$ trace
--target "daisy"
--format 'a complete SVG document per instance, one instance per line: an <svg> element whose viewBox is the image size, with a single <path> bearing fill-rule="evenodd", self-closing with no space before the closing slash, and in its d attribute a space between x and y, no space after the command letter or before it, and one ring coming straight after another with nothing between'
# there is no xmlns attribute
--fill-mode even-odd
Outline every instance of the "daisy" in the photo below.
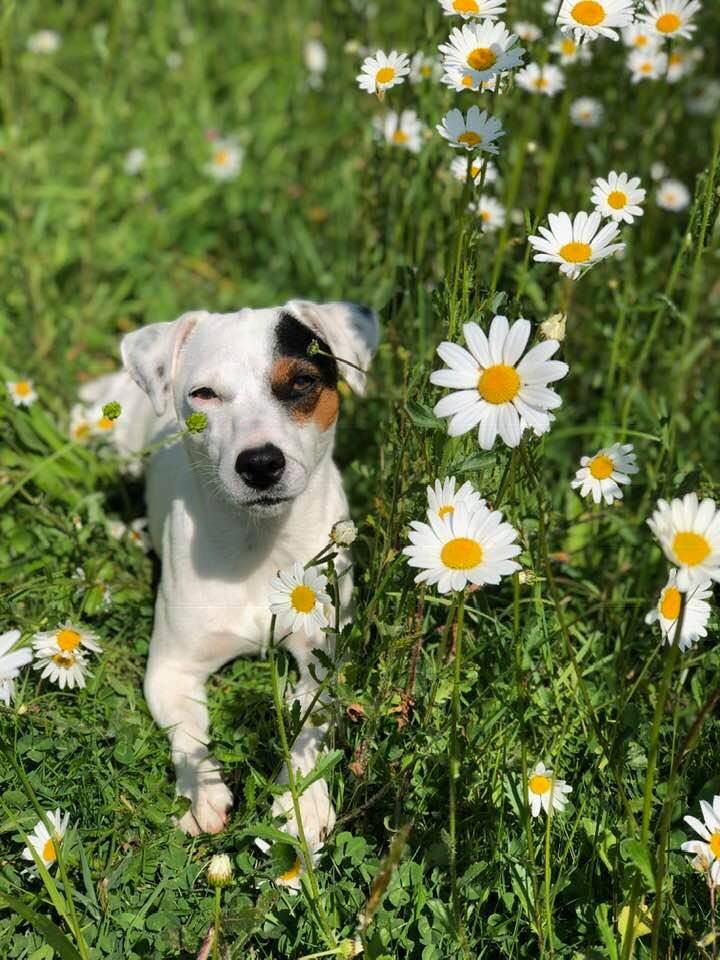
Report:
<svg viewBox="0 0 720 960"><path fill-rule="evenodd" d="M9 395L16 407L28 407L37 400L37 394L34 389L33 381L25 379L17 381L6 381L6 387Z"/></svg>
<svg viewBox="0 0 720 960"><path fill-rule="evenodd" d="M50 55L56 52L59 48L61 44L61 38L59 34L52 30L44 29L33 34L28 38L27 45L28 52L36 53L46 55Z"/></svg>
<svg viewBox="0 0 720 960"><path fill-rule="evenodd" d="M645 48L640 50L631 50L627 60L627 65L631 72L631 81L636 84L643 80L656 80L665 75L668 64L667 54L656 48Z"/></svg>
<svg viewBox="0 0 720 960"><path fill-rule="evenodd" d="M668 64L666 78L669 83L674 83L686 76L693 70L695 63L694 59L692 55L692 51L676 49L668 55Z"/></svg>
<svg viewBox="0 0 720 960"><path fill-rule="evenodd" d="M685 606L679 640L680 650L690 649L698 639L707 636L706 627L712 610L706 599L712 595L712 582L708 580L701 582L685 595ZM681 607L682 595L676 584L677 571L671 568L666 586L662 590L657 604L645 617L645 624L659 622L664 641L668 644L674 643Z"/></svg>
<svg viewBox="0 0 720 960"><path fill-rule="evenodd" d="M689 38L696 29L696 25L691 22L693 17L701 8L700 0L654 0L645 0L645 13L639 18L661 38L672 37L682 37Z"/></svg>
<svg viewBox="0 0 720 960"><path fill-rule="evenodd" d="M542 433L548 430L551 420L548 411L561 405L561 398L546 384L564 378L569 368L565 362L548 359L557 351L559 344L551 339L533 347L523 356L531 331L529 320L519 319L509 327L507 317L497 316L492 319L488 338L475 322L464 324L463 331L469 351L454 343L442 342L436 351L448 368L432 372L430 380L434 385L451 388L453 392L441 399L434 408L435 417L450 417L447 434L459 437L479 424L478 439L482 449L491 449L498 434L509 447L517 447L524 429L531 428Z"/></svg>
<svg viewBox="0 0 720 960"><path fill-rule="evenodd" d="M674 212L680 212L684 210L689 206L691 199L691 195L687 187L681 181L670 178L662 181L657 188L656 198L656 202L659 207L666 210Z"/></svg>
<svg viewBox="0 0 720 960"><path fill-rule="evenodd" d="M115 539L122 539L125 537L134 545L141 549L143 553L149 553L152 548L152 544L148 528L148 519L145 517L141 517L134 520L128 525L120 521L110 521L108 524L108 533Z"/></svg>
<svg viewBox="0 0 720 960"><path fill-rule="evenodd" d="M323 76L327 68L328 57L326 48L320 40L315 38L310 38L304 43L303 54L304 63L309 75L309 82L311 87L317 88L322 85Z"/></svg>
<svg viewBox="0 0 720 960"><path fill-rule="evenodd" d="M450 67L441 75L441 82L457 92L469 91L474 92L485 92L489 91L502 92L502 78L494 76L487 80L477 80L475 72L457 67Z"/></svg>
<svg viewBox="0 0 720 960"><path fill-rule="evenodd" d="M542 808L549 817L555 811L563 812L568 800L567 795L572 791L572 787L563 780L555 778L552 770L546 768L542 762L538 762L529 777L527 785L528 799L533 817L539 816Z"/></svg>
<svg viewBox="0 0 720 960"><path fill-rule="evenodd" d="M491 19L501 17L505 12L506 0L439 0L446 16L459 15L466 19L472 17L479 17Z"/></svg>
<svg viewBox="0 0 720 960"><path fill-rule="evenodd" d="M97 653L101 653L102 649L97 643L95 634L67 621L59 626L54 630L34 633L32 646L37 656L47 656L58 652L67 653L73 653L77 651L83 654L87 650Z"/></svg>
<svg viewBox="0 0 720 960"><path fill-rule="evenodd" d="M503 23L484 19L481 23L454 28L451 32L448 43L439 45L440 52L444 55L443 66L446 70L460 69L469 74L475 84L499 74L504 73L520 65L525 52L522 48L515 45L517 37L509 32Z"/></svg>
<svg viewBox="0 0 720 960"><path fill-rule="evenodd" d="M48 811L45 816L53 828L50 834L42 819L35 826L32 833L28 835L29 846L24 847L21 855L23 859L29 861L34 865L35 861L30 847L41 860L46 868L52 867L57 858L57 850L65 836L69 823L69 813L61 814L60 808L53 811Z"/></svg>
<svg viewBox="0 0 720 960"><path fill-rule="evenodd" d="M661 41L655 32L644 23L640 21L635 21L621 31L623 43L630 48L639 49L656 49Z"/></svg>
<svg viewBox="0 0 720 960"><path fill-rule="evenodd" d="M41 679L49 678L50 681L59 685L60 689L84 688L87 661L81 650L77 648L74 652L58 650L56 653L49 649L45 651L36 651L33 669L42 670Z"/></svg>
<svg viewBox="0 0 720 960"><path fill-rule="evenodd" d="M676 498L669 503L663 499L658 500L657 507L648 523L670 563L678 567L677 586L683 592L707 579L720 580L720 517L714 500L706 498L700 502L696 493L688 493L682 499Z"/></svg>
<svg viewBox="0 0 720 960"><path fill-rule="evenodd" d="M427 516L429 523L411 521L410 544L403 549L410 566L422 568L414 582L436 585L440 593L463 590L468 583L479 585L500 583L501 578L521 568L512 558L518 555L522 548L516 541L518 533L509 523L503 522L501 513L480 505L472 510L466 502L459 502L452 513L441 519L429 511Z"/></svg>
<svg viewBox="0 0 720 960"><path fill-rule="evenodd" d="M540 324L540 331L542 336L546 339L553 339L559 342L565 340L567 317L565 313L556 313L551 315Z"/></svg>
<svg viewBox="0 0 720 960"><path fill-rule="evenodd" d="M584 38L593 40L600 36L615 40L619 39L617 29L629 25L633 19L633 0L564 0L558 16L558 24L564 32L574 31L577 40Z"/></svg>
<svg viewBox="0 0 720 960"><path fill-rule="evenodd" d="M242 149L237 142L231 139L221 138L213 141L211 157L204 169L206 173L219 182L229 181L237 176L241 168L244 154Z"/></svg>
<svg viewBox="0 0 720 960"><path fill-rule="evenodd" d="M361 66L361 72L356 78L359 87L370 94L375 93L381 100L386 90L403 82L405 77L410 71L409 60L406 54L394 50L387 54L381 50L377 50L375 56L367 56Z"/></svg>
<svg viewBox="0 0 720 960"><path fill-rule="evenodd" d="M493 233L504 226L506 219L506 214L505 209L502 204L492 197L481 195L476 202L469 204L469 209L475 213L482 224L484 233Z"/></svg>
<svg viewBox="0 0 720 960"><path fill-rule="evenodd" d="M303 631L308 636L329 625L324 609L324 605L331 605L331 599L326 590L328 578L311 568L304 570L302 564L296 561L291 568L279 571L277 576L271 582L270 610L278 619L279 628L294 632Z"/></svg>
<svg viewBox="0 0 720 960"><path fill-rule="evenodd" d="M123 169L126 174L130 176L134 176L141 172L145 166L147 158L147 154L145 149L141 147L134 147L126 155L123 162Z"/></svg>
<svg viewBox="0 0 720 960"><path fill-rule="evenodd" d="M478 106L474 105L468 111L466 119L459 109L451 109L444 117L442 123L436 126L437 131L446 139L453 148L462 148L489 152L497 154L499 150L494 141L505 134L501 122L498 118L488 116L486 111L480 112Z"/></svg>
<svg viewBox="0 0 720 960"><path fill-rule="evenodd" d="M534 93L541 93L551 97L555 95L564 88L565 84L563 72L557 66L550 64L540 65L536 63L531 63L516 73L516 83L522 88Z"/></svg>
<svg viewBox="0 0 720 960"><path fill-rule="evenodd" d="M69 433L72 439L79 443L87 443L91 437L92 431L92 424L87 411L83 405L77 404L72 407L70 415Z"/></svg>
<svg viewBox="0 0 720 960"><path fill-rule="evenodd" d="M394 111L390 111L383 117L374 118L374 125L376 133L380 136L389 144L400 147L414 153L419 153L422 143L424 127L415 110L404 110L399 114Z"/></svg>
<svg viewBox="0 0 720 960"><path fill-rule="evenodd" d="M635 217L643 216L643 211L640 205L645 201L646 190L639 187L641 181L639 177L629 178L627 174L623 172L619 174L611 170L607 179L597 178L594 183L591 199L596 209L603 217L610 218L616 221L633 222Z"/></svg>
<svg viewBox="0 0 720 960"><path fill-rule="evenodd" d="M588 97L581 97L571 103L570 110L570 119L577 126L590 129L598 127L603 119L604 113L604 109L601 102L596 99Z"/></svg>
<svg viewBox="0 0 720 960"><path fill-rule="evenodd" d="M534 255L534 260L541 262L552 262L560 264L560 272L572 279L578 279L583 269L619 251L624 251L625 244L610 242L617 236L619 228L615 222L610 222L601 228L601 218L599 213L579 212L572 220L566 212L550 213L548 217L549 229L542 226L538 228L541 236L529 236L528 241L539 252Z"/></svg>
<svg viewBox="0 0 720 960"><path fill-rule="evenodd" d="M650 165L650 176L652 180L657 181L662 179L668 175L668 167L661 161L656 161Z"/></svg>
<svg viewBox="0 0 720 960"><path fill-rule="evenodd" d="M451 172L456 179L464 183L467 176L467 157L459 156L454 158L450 166ZM477 186L482 182L482 166L484 161L482 157L475 157L471 159L470 169L470 173L473 184ZM497 167L492 161L486 160L485 177L484 181L485 185L496 183L499 178Z"/></svg>
<svg viewBox="0 0 720 960"><path fill-rule="evenodd" d="M456 480L454 476L441 481L436 479L433 487L427 486L428 514L432 514L441 519L454 513L458 503L463 502L471 511L480 506L484 506L486 502L474 488L468 480L456 490Z"/></svg>
<svg viewBox="0 0 720 960"><path fill-rule="evenodd" d="M549 47L550 51L559 55L561 64L566 65L570 65L577 62L588 63L592 58L592 53L589 45L576 42L571 35L561 33Z"/></svg>
<svg viewBox="0 0 720 960"><path fill-rule="evenodd" d="M428 55L420 51L413 55L410 66L410 70L409 79L411 83L416 84L421 83L427 80L434 80L439 79L440 73L440 63L437 57Z"/></svg>
<svg viewBox="0 0 720 960"><path fill-rule="evenodd" d="M599 504L603 498L609 506L614 500L623 498L623 492L618 484L630 484L630 475L637 473L639 469L636 464L636 459L632 444L615 443L610 447L601 449L591 457L584 456L581 460L581 468L576 472L575 479L570 483L573 489L580 488L580 495L585 497L591 494L594 503Z"/></svg>
<svg viewBox="0 0 720 960"><path fill-rule="evenodd" d="M693 854L695 858L693 864L696 869L702 867L702 872L707 872L714 886L720 885L720 796L715 795L711 805L705 801L700 801L701 810L703 815L703 821L689 815L684 816L685 822L702 837L702 841L692 840L684 842L681 846L683 852Z"/></svg>
<svg viewBox="0 0 720 960"><path fill-rule="evenodd" d="M542 30L536 25L532 23L524 21L520 21L512 25L512 29L519 39L524 42L529 43L535 42L542 37Z"/></svg>
<svg viewBox="0 0 720 960"><path fill-rule="evenodd" d="M32 661L32 652L28 647L9 652L21 635L20 630L14 629L0 634L0 700L8 708L14 697L15 687L15 680L19 674L21 668Z"/></svg>
<svg viewBox="0 0 720 960"><path fill-rule="evenodd" d="M302 878L307 871L307 862L302 850L296 850L296 856L295 860L288 870L273 878L273 882L278 886L287 888L289 893L296 894L302 888ZM313 867L317 865L322 851L322 844L310 848L310 854ZM255 844L262 852L267 854L271 850L271 845L261 838L255 838Z"/></svg>

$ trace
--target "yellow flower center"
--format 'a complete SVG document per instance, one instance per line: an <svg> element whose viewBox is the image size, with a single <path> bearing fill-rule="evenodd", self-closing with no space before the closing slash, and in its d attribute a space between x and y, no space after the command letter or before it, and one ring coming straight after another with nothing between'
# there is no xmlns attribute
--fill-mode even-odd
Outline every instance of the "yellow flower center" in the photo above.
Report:
<svg viewBox="0 0 720 960"><path fill-rule="evenodd" d="M644 74L651 74L653 71L653 65L649 60L640 66L640 72Z"/></svg>
<svg viewBox="0 0 720 960"><path fill-rule="evenodd" d="M465 87L471 87L473 84L473 80L472 76L468 74L464 74L462 80L462 85Z"/></svg>
<svg viewBox="0 0 720 960"><path fill-rule="evenodd" d="M680 66L684 61L684 57L678 50L670 54L669 61L669 65Z"/></svg>
<svg viewBox="0 0 720 960"><path fill-rule="evenodd" d="M449 540L443 547L441 553L441 561L446 567L456 570L465 570L474 568L482 562L483 554L482 548L478 542L468 538L460 537Z"/></svg>
<svg viewBox="0 0 720 960"><path fill-rule="evenodd" d="M442 519L449 514L453 514L455 509L453 505L442 505L438 510L438 516Z"/></svg>
<svg viewBox="0 0 720 960"><path fill-rule="evenodd" d="M487 70L493 66L496 62L497 58L493 51L489 48L474 48L468 56L467 63L472 69L480 71Z"/></svg>
<svg viewBox="0 0 720 960"><path fill-rule="evenodd" d="M56 858L57 854L55 845L52 839L48 839L45 843L42 850L42 859L47 863L53 862Z"/></svg>
<svg viewBox="0 0 720 960"><path fill-rule="evenodd" d="M477 133L473 131L467 131L458 137L458 142L470 147L477 146L482 140L481 136Z"/></svg>
<svg viewBox="0 0 720 960"><path fill-rule="evenodd" d="M635 46L639 47L643 47L647 45L648 41L647 35L639 35L635 37L634 42Z"/></svg>
<svg viewBox="0 0 720 960"><path fill-rule="evenodd" d="M298 878L301 872L302 866L299 857L292 866L284 873L278 877L278 881L285 883L291 882Z"/></svg>
<svg viewBox="0 0 720 960"><path fill-rule="evenodd" d="M715 831L711 836L709 843L710 849L714 856L720 858L720 831Z"/></svg>
<svg viewBox="0 0 720 960"><path fill-rule="evenodd" d="M112 429L114 425L114 421L106 416L102 416L97 422L97 427L101 430L108 430Z"/></svg>
<svg viewBox="0 0 720 960"><path fill-rule="evenodd" d="M561 41L560 48L561 52L567 56L570 56L575 53L576 49L576 45L574 41L570 38L566 38Z"/></svg>
<svg viewBox="0 0 720 960"><path fill-rule="evenodd" d="M659 32L667 34L675 32L681 25L681 19L675 12L669 12L660 16L656 21L656 28Z"/></svg>
<svg viewBox="0 0 720 960"><path fill-rule="evenodd" d="M80 644L81 640L80 634L76 631L72 629L64 628L59 631L56 636L58 646L64 651L72 651Z"/></svg>
<svg viewBox="0 0 720 960"><path fill-rule="evenodd" d="M690 566L695 566L703 562L711 552L710 544L703 535L693 532L677 532L672 543L672 549L679 563Z"/></svg>
<svg viewBox="0 0 720 960"><path fill-rule="evenodd" d="M612 473L614 468L614 464L611 458L603 454L597 454L591 461L588 467L590 473L593 478L600 480L607 479Z"/></svg>
<svg viewBox="0 0 720 960"><path fill-rule="evenodd" d="M551 779L544 775L540 774L533 774L529 780L529 788L531 792L537 795L542 795L548 792L551 787Z"/></svg>
<svg viewBox="0 0 720 960"><path fill-rule="evenodd" d="M420 75L424 78L430 78L432 75L432 65L423 65L420 69Z"/></svg>
<svg viewBox="0 0 720 960"><path fill-rule="evenodd" d="M659 612L663 618L673 621L677 619L679 615L681 606L681 594L677 587L671 586L665 589L662 594L659 606Z"/></svg>
<svg viewBox="0 0 720 960"><path fill-rule="evenodd" d="M539 75L534 82L536 89L541 90L545 89L547 86L547 81L545 77Z"/></svg>
<svg viewBox="0 0 720 960"><path fill-rule="evenodd" d="M221 148L216 151L214 155L214 162L216 166L223 167L227 166L230 161L230 151L224 148Z"/></svg>
<svg viewBox="0 0 720 960"><path fill-rule="evenodd" d="M592 249L590 245L586 243L578 242L573 241L562 246L558 252L560 257L568 262L575 263L585 263L591 258Z"/></svg>
<svg viewBox="0 0 720 960"><path fill-rule="evenodd" d="M316 602L316 594L311 588L302 584L293 589L290 598L291 604L296 611L300 613L308 613L313 610Z"/></svg>
<svg viewBox="0 0 720 960"><path fill-rule="evenodd" d="M16 395L23 397L30 395L32 388L28 382L24 381L20 381L15 384L15 388L14 388Z"/></svg>
<svg viewBox="0 0 720 960"><path fill-rule="evenodd" d="M614 209L622 209L627 203L628 198L624 192L615 190L608 195L608 204Z"/></svg>
<svg viewBox="0 0 720 960"><path fill-rule="evenodd" d="M394 143L399 145L403 145L407 142L409 138L407 133L401 130L397 130L393 133L392 139Z"/></svg>
<svg viewBox="0 0 720 960"><path fill-rule="evenodd" d="M86 422L82 422L75 425L72 432L75 439L81 440L86 439L90 432L90 425Z"/></svg>
<svg viewBox="0 0 720 960"><path fill-rule="evenodd" d="M571 16L579 23L586 26L596 26L602 23L605 19L606 14L603 5L595 0L582 0L573 6Z"/></svg>
<svg viewBox="0 0 720 960"><path fill-rule="evenodd" d="M486 209L480 211L480 219L484 222L489 222L492 216L490 211Z"/></svg>
<svg viewBox="0 0 720 960"><path fill-rule="evenodd" d="M479 13L480 9L479 4L474 0L454 0L452 5L454 10L459 13Z"/></svg>
<svg viewBox="0 0 720 960"><path fill-rule="evenodd" d="M521 382L518 373L513 367L503 364L497 364L484 370L479 378L477 389L482 398L491 404L501 404L509 402L516 396L520 389Z"/></svg>
<svg viewBox="0 0 720 960"><path fill-rule="evenodd" d="M394 68L389 66L384 66L377 71L375 79L376 84L386 84L391 82L395 77L396 73Z"/></svg>
<svg viewBox="0 0 720 960"><path fill-rule="evenodd" d="M473 179L480 175L482 169L481 164L473 164L471 167L471 176Z"/></svg>
<svg viewBox="0 0 720 960"><path fill-rule="evenodd" d="M67 652L63 652L53 655L52 660L57 666L63 669L69 669L76 664L76 658L68 650Z"/></svg>

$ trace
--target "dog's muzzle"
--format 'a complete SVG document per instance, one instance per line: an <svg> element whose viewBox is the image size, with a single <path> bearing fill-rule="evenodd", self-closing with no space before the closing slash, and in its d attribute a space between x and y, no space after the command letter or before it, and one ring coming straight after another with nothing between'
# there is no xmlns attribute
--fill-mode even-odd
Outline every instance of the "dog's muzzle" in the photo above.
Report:
<svg viewBox="0 0 720 960"><path fill-rule="evenodd" d="M281 478L286 466L286 461L283 452L273 444L268 443L262 446L248 449L241 452L237 458L235 466L236 471L246 485L255 490L265 490L276 484Z"/></svg>

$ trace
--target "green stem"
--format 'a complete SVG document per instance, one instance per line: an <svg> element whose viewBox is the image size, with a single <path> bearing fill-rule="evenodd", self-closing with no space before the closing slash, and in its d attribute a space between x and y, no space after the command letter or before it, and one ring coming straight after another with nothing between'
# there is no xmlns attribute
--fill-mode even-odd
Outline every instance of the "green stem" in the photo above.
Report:
<svg viewBox="0 0 720 960"><path fill-rule="evenodd" d="M213 960L220 960L220 946L221 924L221 886L215 887L214 912L214 925L212 949Z"/></svg>
<svg viewBox="0 0 720 960"><path fill-rule="evenodd" d="M449 824L450 846L450 866L453 914L455 925L461 945L463 941L457 878L457 845L456 841L457 811L457 782L460 772L460 761L458 739L462 653L462 641L465 597L464 592L459 597L457 608L454 665L454 677L452 697L449 761Z"/></svg>
<svg viewBox="0 0 720 960"><path fill-rule="evenodd" d="M554 942L552 914L551 873L550 844L552 813L552 799L546 816L545 835L544 864L544 896L545 910L546 944L549 951L550 957L554 957Z"/></svg>

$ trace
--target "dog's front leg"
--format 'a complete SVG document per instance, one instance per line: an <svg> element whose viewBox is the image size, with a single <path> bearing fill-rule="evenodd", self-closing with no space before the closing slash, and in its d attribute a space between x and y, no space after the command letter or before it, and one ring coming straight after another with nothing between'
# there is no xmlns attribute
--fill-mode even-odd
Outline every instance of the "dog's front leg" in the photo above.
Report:
<svg viewBox="0 0 720 960"><path fill-rule="evenodd" d="M227 823L227 814L232 805L232 794L222 780L219 765L208 753L209 724L206 700L205 683L209 674L192 662L169 659L166 654L154 656L151 648L144 685L145 695L153 719L168 732L176 774L176 792L191 799L191 807L178 821L179 828L194 836L202 832L219 833Z"/></svg>
<svg viewBox="0 0 720 960"><path fill-rule="evenodd" d="M335 823L335 811L329 795L327 782L320 778L304 790L299 798L299 806L304 832L310 848L319 847L331 832ZM286 694L290 706L295 700L299 703L301 716L306 713L317 693L318 684L308 669L312 663L316 677L321 678L323 673L322 668L311 652L316 648L325 648L330 655L325 639L293 635L285 641L285 645L296 661L300 675L298 684ZM290 748L290 761L294 772L307 775L315 766L328 730L328 723L318 723L318 715L309 715ZM295 836L299 835L291 794L287 792L275 799L272 811L273 816L287 816L285 830ZM283 784L289 782L285 766L277 782Z"/></svg>

